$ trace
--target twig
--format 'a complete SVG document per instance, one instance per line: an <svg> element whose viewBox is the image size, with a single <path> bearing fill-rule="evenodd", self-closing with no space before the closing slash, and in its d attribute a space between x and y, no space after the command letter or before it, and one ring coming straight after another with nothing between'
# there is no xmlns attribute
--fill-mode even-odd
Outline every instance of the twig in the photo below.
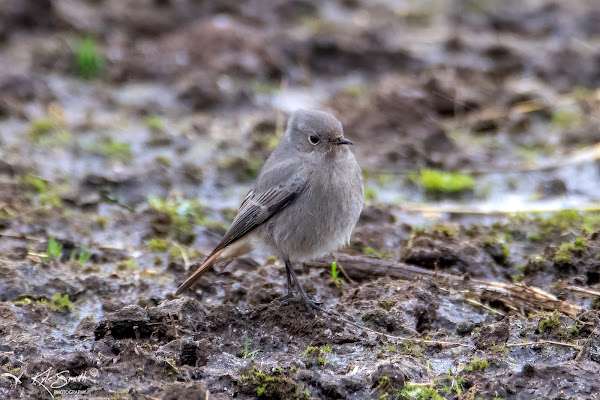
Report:
<svg viewBox="0 0 600 400"><path fill-rule="evenodd" d="M335 256L334 258L334 262L335 262L337 267L338 267L345 278L349 284L354 284L355 282L346 272L342 266L341 263L340 264Z"/></svg>
<svg viewBox="0 0 600 400"><path fill-rule="evenodd" d="M24 240L39 241L46 240L46 238L41 237L37 237L21 235L17 235L5 233L0 233L0 236L3 237L7 237L11 238Z"/></svg>
<svg viewBox="0 0 600 400"><path fill-rule="evenodd" d="M485 305L475 300L471 299L467 299L467 302L481 307L493 313L500 314L498 315L505 316L505 314L499 311Z"/></svg>
<svg viewBox="0 0 600 400"><path fill-rule="evenodd" d="M505 347L513 347L530 346L535 345L550 344L574 348L580 350L582 349L582 346L574 344L569 343L559 342L547 340L543 340L543 341L532 342L516 343L506 344Z"/></svg>
<svg viewBox="0 0 600 400"><path fill-rule="evenodd" d="M573 286L566 286L566 289L570 290L588 294L594 296L600 296L600 292L587 289L579 287Z"/></svg>
<svg viewBox="0 0 600 400"><path fill-rule="evenodd" d="M575 358L576 362L581 360L586 356L590 354L591 344L591 339L593 335L598 334L598 328L594 328L594 329L586 339L586 340L582 346L580 351L576 357Z"/></svg>

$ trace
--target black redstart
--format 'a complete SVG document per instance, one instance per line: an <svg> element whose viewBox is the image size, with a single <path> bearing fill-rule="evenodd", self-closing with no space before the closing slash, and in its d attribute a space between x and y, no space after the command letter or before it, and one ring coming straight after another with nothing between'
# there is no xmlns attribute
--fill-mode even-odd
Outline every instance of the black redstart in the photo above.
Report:
<svg viewBox="0 0 600 400"><path fill-rule="evenodd" d="M286 266L288 288L287 295L281 299L293 298L293 285L298 288L308 310L312 312L319 307L309 299L299 282L290 260L297 262L305 262L348 243L363 207L364 195L363 180L361 170L348 146L354 143L344 137L341 123L327 112L299 110L292 114L284 136L261 170L254 186L244 199L236 216L222 240L205 261L177 290L176 296L186 290L216 262L228 262L257 248L265 249L283 259Z"/></svg>

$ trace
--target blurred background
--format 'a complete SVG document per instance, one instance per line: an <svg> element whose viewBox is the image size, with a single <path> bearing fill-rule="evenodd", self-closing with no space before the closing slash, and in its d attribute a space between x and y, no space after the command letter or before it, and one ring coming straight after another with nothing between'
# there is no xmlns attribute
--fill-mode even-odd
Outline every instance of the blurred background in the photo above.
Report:
<svg viewBox="0 0 600 400"><path fill-rule="evenodd" d="M600 4L593 1L564 2L537 0L515 1L371 1L345 0L321 2L308 0L278 1L104 0L3 0L0 4L0 168L3 177L32 175L47 181L57 199L89 204L111 201L136 209L147 202L148 196L197 198L208 208L236 207L284 130L288 113L298 108L324 109L341 119L347 136L356 142L354 149L367 178L367 201L404 206L404 210L522 211L589 206L600 198L596 142L600 141L599 109L600 61Z"/></svg>

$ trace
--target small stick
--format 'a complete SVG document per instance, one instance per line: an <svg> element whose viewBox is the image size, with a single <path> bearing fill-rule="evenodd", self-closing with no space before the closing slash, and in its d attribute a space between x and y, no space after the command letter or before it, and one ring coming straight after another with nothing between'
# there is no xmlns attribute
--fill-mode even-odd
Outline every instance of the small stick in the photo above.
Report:
<svg viewBox="0 0 600 400"><path fill-rule="evenodd" d="M354 284L355 282L354 280L350 278L348 274L347 274L342 266L338 261L336 257L334 257L334 262L335 262L337 267L339 268L342 273L342 274L346 279L349 284Z"/></svg>
<svg viewBox="0 0 600 400"><path fill-rule="evenodd" d="M483 304L475 300L471 299L467 299L467 302L481 307L493 313L500 314L498 315L505 316L505 314L501 312Z"/></svg>
<svg viewBox="0 0 600 400"><path fill-rule="evenodd" d="M506 344L505 347L514 347L529 346L533 345L550 344L574 348L580 350L582 349L582 346L574 344L569 343L559 342L547 340L543 340L543 341L534 342L516 343Z"/></svg>
<svg viewBox="0 0 600 400"><path fill-rule="evenodd" d="M600 292L587 289L579 287L573 286L567 286L566 289L583 293L589 294L593 296L600 296Z"/></svg>
<svg viewBox="0 0 600 400"><path fill-rule="evenodd" d="M186 252L184 248L181 247L178 243L174 242L172 242L173 245L177 248L178 248L181 254L182 258L184 262L185 268L187 270L189 270L190 266L190 262Z"/></svg>

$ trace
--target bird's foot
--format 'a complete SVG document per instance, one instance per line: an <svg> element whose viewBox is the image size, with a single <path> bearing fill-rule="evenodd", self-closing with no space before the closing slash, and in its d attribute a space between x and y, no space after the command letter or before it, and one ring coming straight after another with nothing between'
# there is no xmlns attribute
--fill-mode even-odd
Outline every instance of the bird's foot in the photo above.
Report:
<svg viewBox="0 0 600 400"><path fill-rule="evenodd" d="M295 294L292 292L293 293L288 292L287 294L280 297L278 299L280 302L285 303L292 301L296 298Z"/></svg>
<svg viewBox="0 0 600 400"><path fill-rule="evenodd" d="M314 301L309 298L306 294L302 293L299 296L292 292L292 293L288 292L287 294L278 298L279 301L283 303L294 303L303 302L308 312L315 316L316 311L323 311L322 304L324 303Z"/></svg>
<svg viewBox="0 0 600 400"><path fill-rule="evenodd" d="M316 302L312 300L304 293L302 293L302 299L308 312L312 314L313 316L316 315L316 311L323 311L323 308L321 307L322 303Z"/></svg>

